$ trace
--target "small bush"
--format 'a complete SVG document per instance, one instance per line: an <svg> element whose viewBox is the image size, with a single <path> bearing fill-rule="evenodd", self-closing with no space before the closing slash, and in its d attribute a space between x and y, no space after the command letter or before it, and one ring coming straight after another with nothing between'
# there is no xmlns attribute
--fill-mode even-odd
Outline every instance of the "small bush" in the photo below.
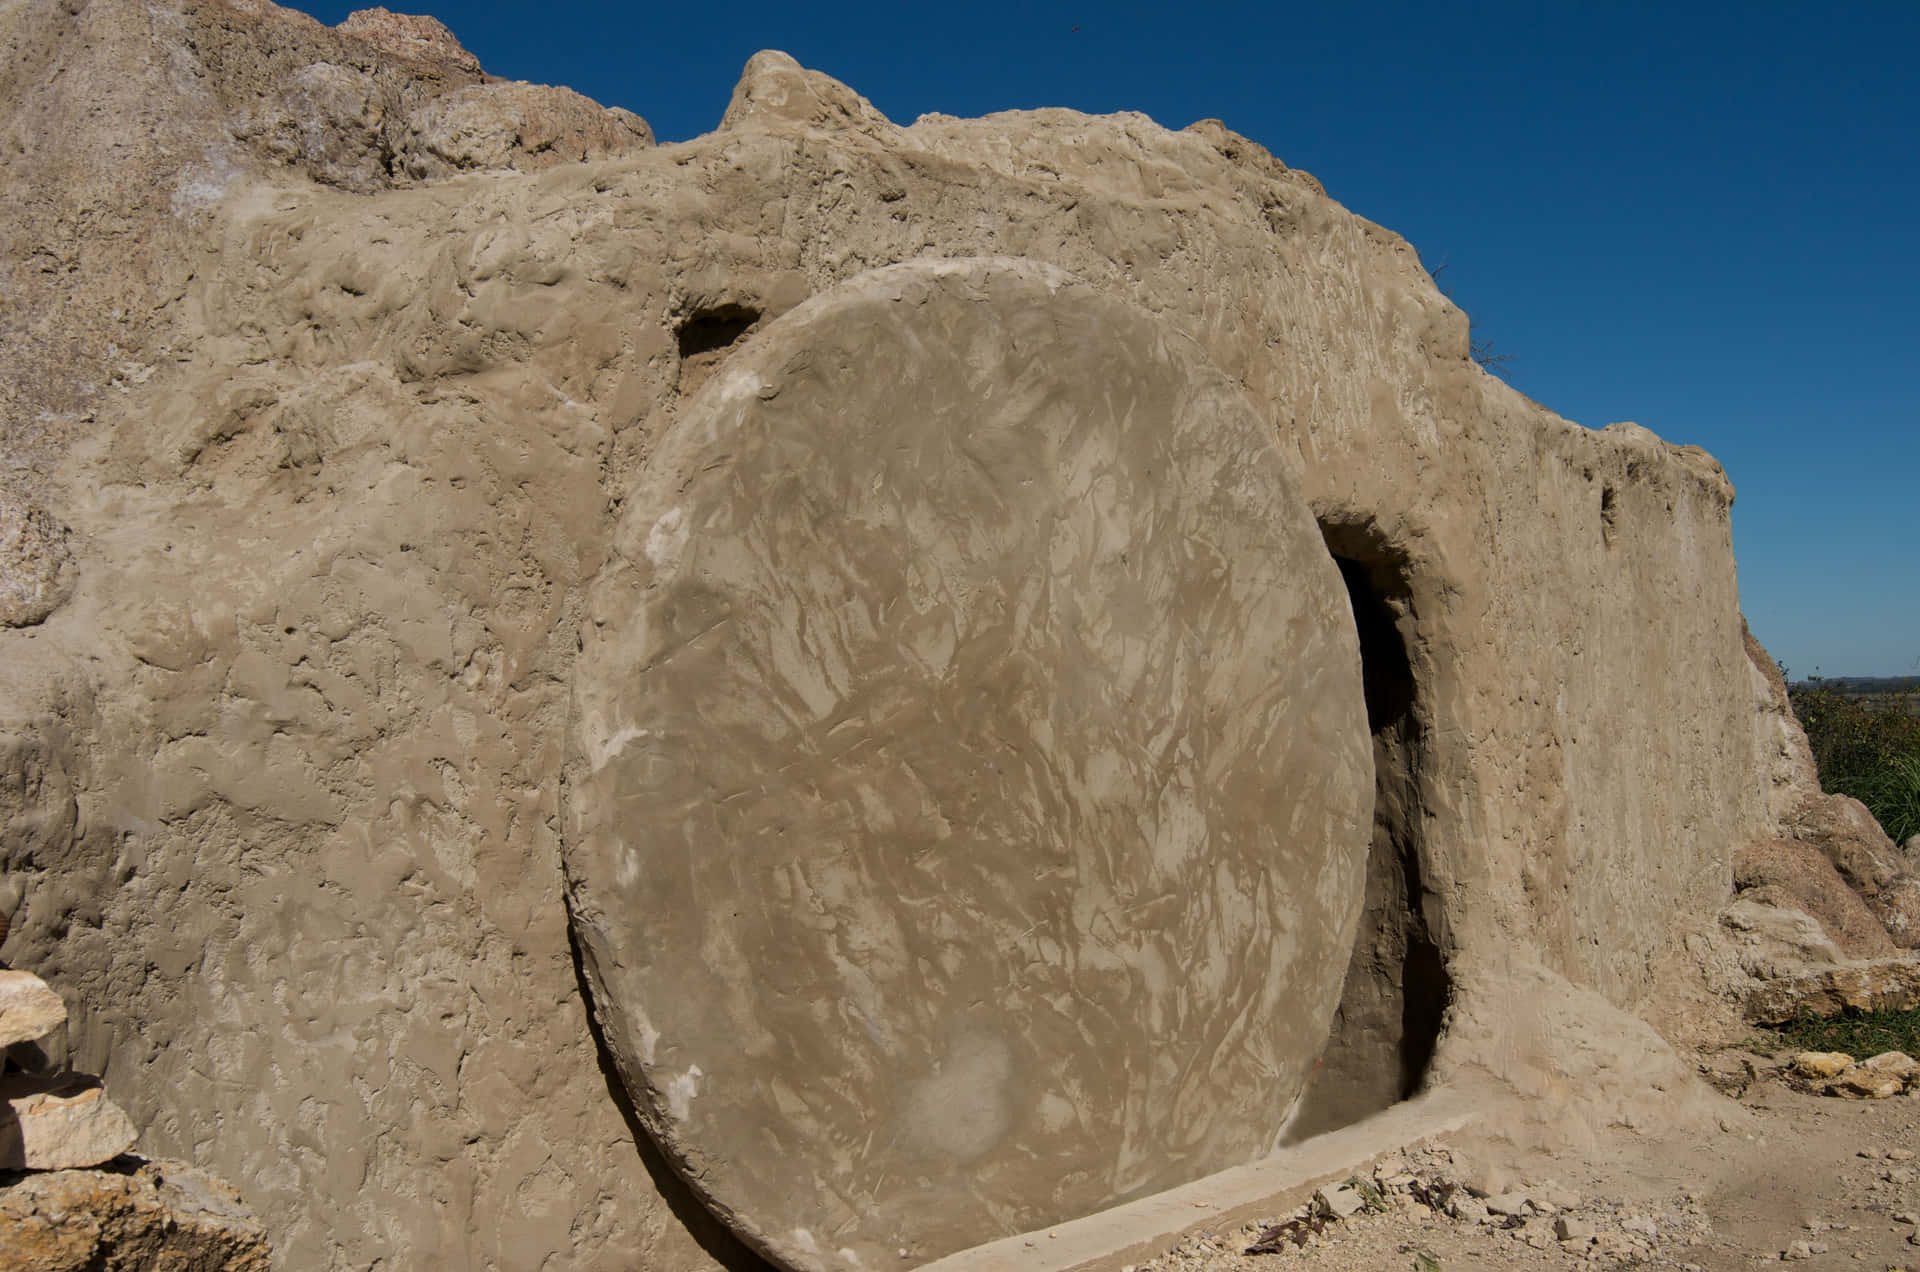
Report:
<svg viewBox="0 0 1920 1272"><path fill-rule="evenodd" d="M1861 696L1847 694L1818 679L1791 688L1790 701L1809 739L1823 791L1851 796L1867 806L1892 839L1899 843L1920 832L1920 716L1912 693Z"/></svg>
<svg viewBox="0 0 1920 1272"><path fill-rule="evenodd" d="M1843 1052L1861 1060L1886 1051L1902 1051L1920 1058L1920 1010L1864 1012L1850 1010L1831 1018L1801 1018L1767 1031L1754 1041L1766 1043L1770 1052L1797 1051Z"/></svg>

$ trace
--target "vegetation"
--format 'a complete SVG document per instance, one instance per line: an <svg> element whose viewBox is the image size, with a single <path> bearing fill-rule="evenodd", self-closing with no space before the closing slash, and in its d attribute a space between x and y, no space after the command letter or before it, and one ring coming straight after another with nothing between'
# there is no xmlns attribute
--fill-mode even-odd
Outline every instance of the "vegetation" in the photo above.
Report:
<svg viewBox="0 0 1920 1272"><path fill-rule="evenodd" d="M1765 1031L1750 1041L1754 1048L1774 1055L1786 1051L1842 1052L1861 1060L1888 1051L1903 1051L1911 1055L1920 1055L1920 1009L1903 1011L1862 1012L1850 1010L1831 1018L1805 1017Z"/></svg>
<svg viewBox="0 0 1920 1272"><path fill-rule="evenodd" d="M1913 690L1879 693L1850 692L1849 683L1814 679L1793 685L1788 696L1810 742L1823 791L1851 796L1865 804L1892 839L1902 843L1920 831L1920 694Z"/></svg>

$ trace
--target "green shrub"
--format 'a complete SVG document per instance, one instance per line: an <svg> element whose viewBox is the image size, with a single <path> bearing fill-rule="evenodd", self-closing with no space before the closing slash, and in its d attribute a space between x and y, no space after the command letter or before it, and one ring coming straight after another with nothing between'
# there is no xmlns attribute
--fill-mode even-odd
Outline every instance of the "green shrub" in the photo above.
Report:
<svg viewBox="0 0 1920 1272"><path fill-rule="evenodd" d="M1763 1044L1755 1048L1777 1054L1783 1051L1806 1051L1842 1052L1861 1059L1888 1051L1901 1051L1920 1057L1920 1010L1864 1012L1849 1009L1840 1015L1830 1018L1801 1018L1767 1031L1752 1041Z"/></svg>
<svg viewBox="0 0 1920 1272"><path fill-rule="evenodd" d="M1848 795L1862 801L1896 843L1920 833L1920 718L1913 693L1866 696L1850 695L1817 679L1791 688L1790 701L1808 737L1824 792Z"/></svg>

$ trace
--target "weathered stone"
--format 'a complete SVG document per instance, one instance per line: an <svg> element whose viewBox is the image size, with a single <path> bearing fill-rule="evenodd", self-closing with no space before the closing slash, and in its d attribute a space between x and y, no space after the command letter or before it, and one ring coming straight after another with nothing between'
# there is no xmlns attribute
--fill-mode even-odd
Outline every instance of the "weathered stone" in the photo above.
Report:
<svg viewBox="0 0 1920 1272"><path fill-rule="evenodd" d="M37 976L29 972L0 968L0 1052L16 1044L36 1042L58 1031L67 1022L67 1012L63 999Z"/></svg>
<svg viewBox="0 0 1920 1272"><path fill-rule="evenodd" d="M1823 852L1884 927L1895 944L1905 949L1920 946L1920 881L1909 874L1903 854L1861 802L1845 795L1809 795L1789 824L1795 837Z"/></svg>
<svg viewBox="0 0 1920 1272"><path fill-rule="evenodd" d="M1323 1187L1316 1191L1315 1200L1318 1213L1336 1220L1345 1219L1357 1213L1365 1207L1365 1199L1357 1189L1346 1185Z"/></svg>
<svg viewBox="0 0 1920 1272"><path fill-rule="evenodd" d="M1888 1051L1861 1061L1861 1067L1872 1072L1896 1078L1905 1083L1912 1083L1920 1074L1920 1062L1903 1051ZM1906 1153L1911 1157L1911 1150L1892 1150Z"/></svg>
<svg viewBox="0 0 1920 1272"><path fill-rule="evenodd" d="M1485 1198L1487 1205L1487 1213L1491 1215L1524 1215L1533 1208L1533 1200L1522 1192L1506 1192Z"/></svg>
<svg viewBox="0 0 1920 1272"><path fill-rule="evenodd" d="M1589 1218L1575 1215L1562 1215L1554 1220L1554 1230L1559 1239L1565 1241L1586 1241L1595 1236L1595 1226Z"/></svg>
<svg viewBox="0 0 1920 1272"><path fill-rule="evenodd" d="M27 1175L0 1188L0 1266L11 1272L131 1272L163 1269L167 1272L270 1272L270 1251L263 1231L232 1187L184 1163L154 1159L130 1171L77 1169Z"/></svg>
<svg viewBox="0 0 1920 1272"><path fill-rule="evenodd" d="M67 531L42 506L0 484L0 627L24 627L40 624L65 602L74 589L77 568L67 542Z"/></svg>
<svg viewBox="0 0 1920 1272"><path fill-rule="evenodd" d="M1861 961L1760 984L1749 993L1743 1010L1749 1022L1766 1025L1783 1023L1803 1015L1832 1016L1849 1009L1863 1011L1908 1010L1920 1005L1920 960L1906 957L1875 961Z"/></svg>
<svg viewBox="0 0 1920 1272"><path fill-rule="evenodd" d="M130 1149L138 1134L124 1112L108 1098L96 1078L70 1074L51 1076L15 1074L0 1076L0 1170L59 1170L100 1165Z"/></svg>
<svg viewBox="0 0 1920 1272"><path fill-rule="evenodd" d="M1462 1190L1454 1195L1448 1202L1448 1213L1460 1221L1471 1223L1484 1222L1490 1217L1490 1213L1484 1201Z"/></svg>
<svg viewBox="0 0 1920 1272"><path fill-rule="evenodd" d="M1630 1215L1620 1219L1620 1226L1623 1231L1646 1238L1650 1241L1658 1239L1658 1226L1651 1218L1641 1215Z"/></svg>
<svg viewBox="0 0 1920 1272"><path fill-rule="evenodd" d="M1854 1058L1844 1053L1828 1053L1808 1051L1797 1054L1792 1061L1792 1070L1801 1077L1820 1079L1836 1077L1856 1064Z"/></svg>
<svg viewBox="0 0 1920 1272"><path fill-rule="evenodd" d="M1898 948L1864 899L1850 887L1832 861L1813 845L1776 839L1746 843L1734 854L1734 878L1744 900L1791 905L1813 916L1846 958L1877 958L1895 954ZM1739 909L1736 923L1744 919L1754 929L1782 938L1786 935L1755 908Z"/></svg>
<svg viewBox="0 0 1920 1272"><path fill-rule="evenodd" d="M1869 1069L1863 1065L1856 1065L1827 1082L1823 1088L1827 1094L1856 1099L1884 1099L1901 1093L1906 1083L1901 1077Z"/></svg>
<svg viewBox="0 0 1920 1272"><path fill-rule="evenodd" d="M626 506L618 558L596 589L576 680L576 748L567 861L586 971L628 1088L650 1129L704 1194L788 1266L940 1254L1244 1162L1272 1144L1337 1001L1359 896L1373 776L1345 591L1262 423L1233 386L1149 317L1043 266L989 259L894 266L829 291L762 330L691 403Z"/></svg>

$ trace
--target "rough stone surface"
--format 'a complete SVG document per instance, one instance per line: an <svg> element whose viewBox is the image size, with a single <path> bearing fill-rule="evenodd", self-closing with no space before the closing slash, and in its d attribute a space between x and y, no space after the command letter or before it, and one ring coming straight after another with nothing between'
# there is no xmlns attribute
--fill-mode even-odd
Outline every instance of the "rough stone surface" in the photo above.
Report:
<svg viewBox="0 0 1920 1272"><path fill-rule="evenodd" d="M1760 983L1749 992L1744 1008L1747 1019L1756 1024L1780 1024L1802 1015L1832 1016L1848 1009L1859 1011L1907 1010L1920 1006L1920 959L1904 958L1851 962L1844 965Z"/></svg>
<svg viewBox="0 0 1920 1272"><path fill-rule="evenodd" d="M1898 948L1865 899L1850 887L1830 858L1812 844L1782 839L1767 839L1741 845L1733 856L1733 876L1736 887L1750 900L1785 905L1810 913L1847 958L1878 958L1896 954Z"/></svg>
<svg viewBox="0 0 1920 1272"><path fill-rule="evenodd" d="M0 483L0 626L17 628L40 624L69 597L74 587L75 564L67 543L66 532L45 509Z"/></svg>
<svg viewBox="0 0 1920 1272"><path fill-rule="evenodd" d="M1764 980L1803 973L1812 967L1837 965L1847 960L1845 954L1829 937L1824 927L1808 913L1794 907L1799 899L1781 888L1761 887L1741 894L1720 916L1722 926L1739 935L1742 965L1748 974Z"/></svg>
<svg viewBox="0 0 1920 1272"><path fill-rule="evenodd" d="M0 1077L0 1170L60 1170L89 1167L107 1162L133 1147L137 1130L124 1112L109 1099L97 1079L71 1074L48 1076L11 1074Z"/></svg>
<svg viewBox="0 0 1920 1272"><path fill-rule="evenodd" d="M1910 874L1902 850L1892 842L1864 805L1849 796L1814 794L1805 799L1788 822L1796 838L1820 850L1881 923L1896 946L1903 948L1920 947L1920 879Z"/></svg>
<svg viewBox="0 0 1920 1272"><path fill-rule="evenodd" d="M1856 1064L1854 1058L1844 1053L1810 1052L1801 1052L1793 1058L1792 1070L1801 1077L1824 1079L1838 1076Z"/></svg>
<svg viewBox="0 0 1920 1272"><path fill-rule="evenodd" d="M64 1000L38 977L26 971L0 969L0 1052L16 1044L36 1042L63 1028L68 1018Z"/></svg>
<svg viewBox="0 0 1920 1272"><path fill-rule="evenodd" d="M617 530L617 553L594 590L575 688L576 749L566 859L593 998L643 1120L729 1220L789 1267L932 1258L1238 1165L1270 1148L1321 1047L1353 937L1374 786L1357 651L1339 575L1259 416L1184 336L1056 271L1011 260L898 265L828 291L757 334L663 436Z"/></svg>
<svg viewBox="0 0 1920 1272"><path fill-rule="evenodd" d="M1062 269L1183 335L1251 401L1339 552L1379 578L1412 686L1388 784L1419 879L1408 900L1456 976L1434 1079L1483 1068L1536 1098L1543 1122L1575 1136L1588 1118L1676 1116L1686 1072L1627 1011L1660 1002L1659 969L1728 902L1736 846L1779 836L1808 777L1742 636L1729 526L1730 484L1708 456L1623 424L1594 432L1560 419L1472 365L1466 317L1432 285L1410 244L1342 209L1310 178L1212 120L1175 133L1138 116L1045 111L894 126L851 90L774 54L756 59L718 133L659 149L617 111L572 125L578 101L555 93L553 146L499 149L518 91L497 91L430 26L372 19L337 30L255 0L17 1L0 7L0 409L9 479L68 534L74 592L36 626L0 630L0 870L32 881L6 950L88 1006L74 1025L77 1064L111 1071L151 1150L195 1156L248 1187L279 1241L315 1268L751 1267L628 1121L592 1035L564 907L560 791L588 589L614 551L621 510L690 400L794 306L877 267L915 259L1015 255ZM388 161L388 150L428 163L505 162L439 182Z"/></svg>
<svg viewBox="0 0 1920 1272"><path fill-rule="evenodd" d="M273 1266L264 1232L233 1188L184 1163L159 1159L123 1169L69 1170L0 1179L0 1266L12 1272L267 1272Z"/></svg>
<svg viewBox="0 0 1920 1272"><path fill-rule="evenodd" d="M1855 1065L1826 1083L1823 1089L1827 1094L1854 1099L1885 1099L1898 1095L1903 1091L1905 1084L1902 1078L1893 1074L1870 1069L1864 1065Z"/></svg>
<svg viewBox="0 0 1920 1272"><path fill-rule="evenodd" d="M1920 1073L1920 1062L1904 1052L1896 1050L1881 1053L1860 1062L1868 1070L1900 1078L1904 1082L1913 1082Z"/></svg>

